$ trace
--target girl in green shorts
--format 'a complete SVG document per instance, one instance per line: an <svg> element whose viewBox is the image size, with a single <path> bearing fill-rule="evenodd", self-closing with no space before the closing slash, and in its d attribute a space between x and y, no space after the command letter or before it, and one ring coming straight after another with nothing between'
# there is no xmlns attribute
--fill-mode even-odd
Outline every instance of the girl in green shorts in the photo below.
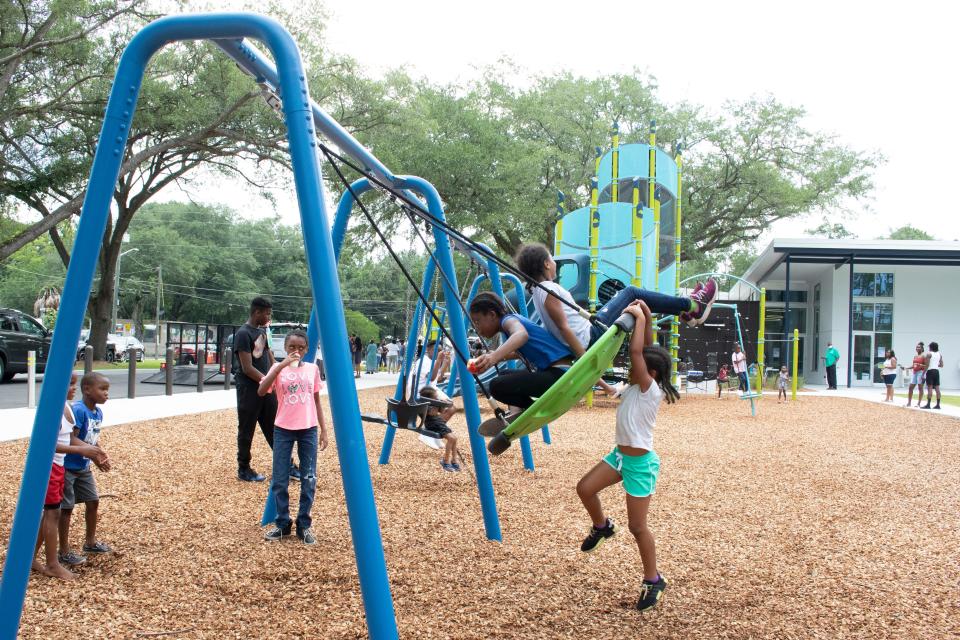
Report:
<svg viewBox="0 0 960 640"><path fill-rule="evenodd" d="M625 312L635 316L637 323L630 341L630 386L623 392L616 419L616 446L578 482L577 492L594 524L581 546L581 551L590 552L616 533L616 526L604 513L598 494L603 489L622 481L626 496L629 529L636 539L642 562L643 576L637 608L643 610L657 605L668 582L657 570L654 538L647 526L647 514L651 497L655 491L660 462L652 447L652 434L661 400L665 397L669 404L679 399L679 393L670 382L670 355L665 349L653 343L652 315L645 302L637 301L626 308Z"/></svg>

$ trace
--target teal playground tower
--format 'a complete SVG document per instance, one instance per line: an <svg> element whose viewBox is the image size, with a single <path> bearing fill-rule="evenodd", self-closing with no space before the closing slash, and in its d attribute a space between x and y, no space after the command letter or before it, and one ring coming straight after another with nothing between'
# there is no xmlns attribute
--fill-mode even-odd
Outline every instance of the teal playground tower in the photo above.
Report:
<svg viewBox="0 0 960 640"><path fill-rule="evenodd" d="M597 146L594 176L591 180L590 205L567 213L563 209L564 194L558 194L554 255L559 256L560 278L563 283L581 282L587 285L580 288L579 303L595 312L620 289L632 285L673 295L679 294L679 265L681 242L681 211L682 157L678 145L675 158L656 146L656 122L651 121L648 144L636 143L620 145L619 127L615 122L611 131L612 147L605 153ZM677 318L672 318L669 342L675 374L678 357L679 324ZM588 266L589 275L571 272L575 265Z"/></svg>

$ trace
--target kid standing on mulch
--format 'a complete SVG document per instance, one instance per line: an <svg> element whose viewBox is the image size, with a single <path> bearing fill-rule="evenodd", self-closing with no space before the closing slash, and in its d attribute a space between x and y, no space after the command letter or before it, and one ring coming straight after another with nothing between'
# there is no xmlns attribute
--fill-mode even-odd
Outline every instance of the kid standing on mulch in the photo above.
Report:
<svg viewBox="0 0 960 640"><path fill-rule="evenodd" d="M782 397L782 401L787 401L787 395L786 391L790 378L785 364L781 369L778 375L778 404L781 403L781 395Z"/></svg>
<svg viewBox="0 0 960 640"><path fill-rule="evenodd" d="M271 484L271 493L276 505L277 514L274 526L265 533L264 538L269 541L278 541L290 535L292 523L290 516L288 487L290 478L292 448L296 442L300 465L300 496L296 535L306 545L316 544L316 539L311 529L312 519L310 514L316 490L316 463L318 448L322 451L327 447L328 438L320 400L320 392L323 386L318 367L312 363L300 362L308 347L307 334L301 330L293 330L285 337L284 346L287 356L283 361L274 364L259 385L258 394L264 396L276 390L278 398L278 408L275 424L273 454L273 474Z"/></svg>
<svg viewBox="0 0 960 640"><path fill-rule="evenodd" d="M108 471L110 467L109 459L99 447L87 444L77 438L73 433L76 420L69 403L75 395L77 380L76 374L72 374L62 415L50 477L44 502L43 513L35 553L39 553L41 545L45 547L45 561L33 560L32 569L48 576L68 580L75 579L76 575L58 562L58 526L64 483L64 458L66 453L77 454L91 458L103 471Z"/></svg>
<svg viewBox="0 0 960 640"><path fill-rule="evenodd" d="M624 310L636 318L637 323L630 341L630 386L624 391L616 416L616 446L578 482L577 492L594 525L580 547L583 552L590 552L616 533L615 525L604 513L598 493L605 488L622 481L626 496L629 529L636 539L642 563L643 576L636 608L643 611L654 606L661 598L668 581L657 572L654 536L647 526L647 514L651 497L654 493L660 466L659 458L652 448L653 433L658 409L663 398L673 404L680 395L670 382L671 357L667 351L653 342L652 315L645 302L637 301Z"/></svg>
<svg viewBox="0 0 960 640"><path fill-rule="evenodd" d="M59 519L60 563L69 566L82 564L88 558L73 551L68 540L73 508L76 503L85 503L85 541L82 548L84 553L103 554L113 551L108 545L96 539L99 499L95 478L90 467L90 460L82 455L67 454L64 461L65 481ZM104 414L99 406L108 400L110 383L103 374L89 371L80 381L82 400L73 404L72 409L76 420L72 435L93 447L98 444Z"/></svg>

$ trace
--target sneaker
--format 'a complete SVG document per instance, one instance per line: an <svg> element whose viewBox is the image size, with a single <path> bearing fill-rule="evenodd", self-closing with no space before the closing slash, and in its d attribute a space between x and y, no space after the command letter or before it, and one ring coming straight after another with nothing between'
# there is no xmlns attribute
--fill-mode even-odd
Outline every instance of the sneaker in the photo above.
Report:
<svg viewBox="0 0 960 640"><path fill-rule="evenodd" d="M297 530L297 536L300 541L305 545L314 545L317 543L317 539L313 533L311 528L308 528L302 531Z"/></svg>
<svg viewBox="0 0 960 640"><path fill-rule="evenodd" d="M488 437L494 437L500 434L504 429L521 415L522 412L512 412L505 415L506 426L497 416L490 418L479 425L478 430L481 436Z"/></svg>
<svg viewBox="0 0 960 640"><path fill-rule="evenodd" d="M458 463L454 462L449 464L449 470L455 472L460 472L461 468Z"/></svg>
<svg viewBox="0 0 960 640"><path fill-rule="evenodd" d="M581 545L581 551L588 553L593 551L606 539L614 536L616 532L615 524L608 517L606 526L602 528L592 526L590 532Z"/></svg>
<svg viewBox="0 0 960 640"><path fill-rule="evenodd" d="M695 312L690 312L689 317L697 322L697 325L703 324L707 319L718 294L718 287L717 283L713 278L709 278L702 289L691 294L691 299L698 303L699 309Z"/></svg>
<svg viewBox="0 0 960 640"><path fill-rule="evenodd" d="M931 407L930 403L927 403L927 404L919 408L926 409L931 409Z"/></svg>
<svg viewBox="0 0 960 640"><path fill-rule="evenodd" d="M265 477L248 467L239 469L237 475L239 480L247 482L261 482L265 480Z"/></svg>
<svg viewBox="0 0 960 640"><path fill-rule="evenodd" d="M84 564L87 560L87 558L73 551L69 551L67 554L58 554L58 559L61 564L67 566L76 566Z"/></svg>
<svg viewBox="0 0 960 640"><path fill-rule="evenodd" d="M99 541L95 541L94 545L84 545L82 549L86 553L98 554L102 554L111 553L112 549L106 544Z"/></svg>
<svg viewBox="0 0 960 640"><path fill-rule="evenodd" d="M682 312L679 316L680 321L684 322L688 326L692 327L696 326L696 320L693 319L690 312ZM698 280L690 296L692 298L698 294L705 286L703 282Z"/></svg>
<svg viewBox="0 0 960 640"><path fill-rule="evenodd" d="M280 541L283 537L287 537L291 534L290 526L284 529L276 525L273 525L268 529L264 535L264 539L268 541Z"/></svg>
<svg viewBox="0 0 960 640"><path fill-rule="evenodd" d="M297 465L292 464L291 469L289 476L291 480L297 481L301 481L301 474L299 469Z"/></svg>
<svg viewBox="0 0 960 640"><path fill-rule="evenodd" d="M445 462L441 460L440 463L441 468L445 471L452 471L451 466L450 464Z"/></svg>
<svg viewBox="0 0 960 640"><path fill-rule="evenodd" d="M635 607L641 611L654 607L660 600L667 585L666 579L660 574L657 582L653 583L643 580L641 584L640 596Z"/></svg>
<svg viewBox="0 0 960 640"><path fill-rule="evenodd" d="M936 410L941 410L940 404L939 403L932 408Z"/></svg>

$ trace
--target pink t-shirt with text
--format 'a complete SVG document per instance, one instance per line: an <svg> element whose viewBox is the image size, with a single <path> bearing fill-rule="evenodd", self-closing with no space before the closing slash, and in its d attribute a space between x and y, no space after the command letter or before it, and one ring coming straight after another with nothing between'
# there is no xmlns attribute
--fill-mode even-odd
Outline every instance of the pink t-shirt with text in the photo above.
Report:
<svg viewBox="0 0 960 640"><path fill-rule="evenodd" d="M290 430L302 430L318 426L318 417L314 394L321 391L323 387L318 366L312 363L300 363L299 367L295 368L288 366L280 372L271 389L276 391L278 399L278 409L275 421L276 426ZM281 363L275 363L271 369L279 368Z"/></svg>

